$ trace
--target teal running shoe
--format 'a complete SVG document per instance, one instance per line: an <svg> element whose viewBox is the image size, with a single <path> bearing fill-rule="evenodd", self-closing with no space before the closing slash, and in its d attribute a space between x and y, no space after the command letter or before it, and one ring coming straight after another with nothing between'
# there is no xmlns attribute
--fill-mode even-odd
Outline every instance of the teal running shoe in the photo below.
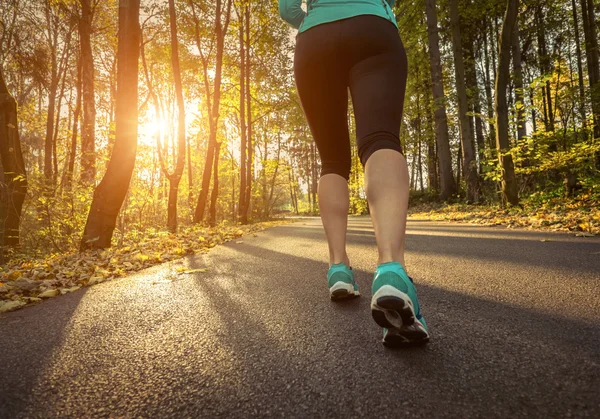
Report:
<svg viewBox="0 0 600 419"><path fill-rule="evenodd" d="M356 297L360 295L357 283L355 282L352 269L343 263L331 265L327 276L328 280L328 284L330 291L330 297L333 301L346 299Z"/></svg>
<svg viewBox="0 0 600 419"><path fill-rule="evenodd" d="M416 291L413 281L406 273L400 263L390 262L378 266L372 286L372 294L371 309L373 318L378 325L385 329L383 341L384 345L393 347L419 345L429 342L428 327L421 313Z"/></svg>

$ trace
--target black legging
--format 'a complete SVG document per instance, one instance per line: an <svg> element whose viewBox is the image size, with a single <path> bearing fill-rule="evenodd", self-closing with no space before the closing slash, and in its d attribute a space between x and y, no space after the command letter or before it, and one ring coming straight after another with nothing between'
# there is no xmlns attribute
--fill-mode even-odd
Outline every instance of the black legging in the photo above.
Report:
<svg viewBox="0 0 600 419"><path fill-rule="evenodd" d="M347 113L348 107L348 87L352 97L356 123L358 151L363 167L374 152L381 149L390 149L402 152L399 138L407 76L407 62L406 53L396 27L390 22L376 16L365 15L313 27L298 35L294 63L296 83L301 102L320 155L322 164L321 176L328 174L337 174L349 180L351 160Z"/></svg>

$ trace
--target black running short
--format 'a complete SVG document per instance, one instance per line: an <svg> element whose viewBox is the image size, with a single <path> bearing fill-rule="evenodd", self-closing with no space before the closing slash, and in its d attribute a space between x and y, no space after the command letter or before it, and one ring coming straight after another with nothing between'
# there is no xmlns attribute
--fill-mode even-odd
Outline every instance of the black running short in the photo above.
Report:
<svg viewBox="0 0 600 419"><path fill-rule="evenodd" d="M380 17L369 15L363 15L314 27L298 35L294 61L294 68L297 90L322 162L321 176L328 174L338 174L348 180L351 166L351 157L348 124L348 88L351 94L356 122L356 135L360 159L363 165L374 152L381 149L391 149L402 152L399 138L407 76L407 56L396 27L390 22Z"/></svg>

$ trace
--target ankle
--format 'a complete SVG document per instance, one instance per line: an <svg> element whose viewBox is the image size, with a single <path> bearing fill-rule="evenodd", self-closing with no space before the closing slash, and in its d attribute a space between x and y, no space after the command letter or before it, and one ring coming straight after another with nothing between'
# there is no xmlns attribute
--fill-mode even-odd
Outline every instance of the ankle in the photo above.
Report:
<svg viewBox="0 0 600 419"><path fill-rule="evenodd" d="M349 259L347 256L344 258L338 258L340 259L331 258L329 263L330 267L334 265L342 264L342 263L349 267L351 266L350 263Z"/></svg>
<svg viewBox="0 0 600 419"><path fill-rule="evenodd" d="M380 258L378 261L378 267L382 265L393 263L398 263L406 272L406 267L404 259L400 258Z"/></svg>

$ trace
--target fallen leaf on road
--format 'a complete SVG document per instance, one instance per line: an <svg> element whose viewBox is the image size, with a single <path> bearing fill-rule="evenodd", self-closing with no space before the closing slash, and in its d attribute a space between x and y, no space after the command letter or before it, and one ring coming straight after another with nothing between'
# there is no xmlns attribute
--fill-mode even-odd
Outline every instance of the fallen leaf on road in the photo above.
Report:
<svg viewBox="0 0 600 419"><path fill-rule="evenodd" d="M37 297L26 297L24 298L30 302L37 302L42 301L42 299Z"/></svg>
<svg viewBox="0 0 600 419"><path fill-rule="evenodd" d="M183 270L179 271L180 274L184 274L199 273L206 272L207 270L207 268L200 268L196 269L191 269Z"/></svg>
<svg viewBox="0 0 600 419"><path fill-rule="evenodd" d="M25 305L25 303L21 301L9 301L8 302L4 302L4 303L0 302L0 313L8 312L16 309L24 305Z"/></svg>
<svg viewBox="0 0 600 419"><path fill-rule="evenodd" d="M551 240L549 239L543 239L539 241L543 242L551 242Z"/></svg>
<svg viewBox="0 0 600 419"><path fill-rule="evenodd" d="M98 277L94 276L90 278L87 284L89 286L94 284L103 282L105 279L101 277Z"/></svg>
<svg viewBox="0 0 600 419"><path fill-rule="evenodd" d="M57 296L59 293L60 292L56 289L50 289L48 290L47 290L38 295L38 298L49 298Z"/></svg>
<svg viewBox="0 0 600 419"><path fill-rule="evenodd" d="M73 286L75 287L67 288L60 289L60 293L64 295L65 294L71 292L73 292L81 288L81 286Z"/></svg>
<svg viewBox="0 0 600 419"><path fill-rule="evenodd" d="M172 283L172 281L165 279L159 279L161 280L156 280L152 282L152 285L164 283Z"/></svg>
<svg viewBox="0 0 600 419"><path fill-rule="evenodd" d="M236 244L241 244L244 242L240 240L241 241L236 241Z"/></svg>
<svg viewBox="0 0 600 419"><path fill-rule="evenodd" d="M595 237L595 235L591 233L583 232L582 233L578 233L577 232L576 237Z"/></svg>

